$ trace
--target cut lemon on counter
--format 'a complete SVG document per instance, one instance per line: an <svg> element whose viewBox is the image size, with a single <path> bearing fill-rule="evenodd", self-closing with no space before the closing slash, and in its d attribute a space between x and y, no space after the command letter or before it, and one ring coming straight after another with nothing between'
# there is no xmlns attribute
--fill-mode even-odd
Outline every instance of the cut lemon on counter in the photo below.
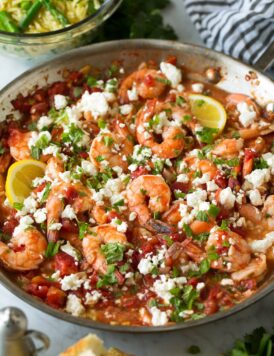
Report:
<svg viewBox="0 0 274 356"><path fill-rule="evenodd" d="M26 159L28 160L23 160L13 163L9 168L5 185L6 195L10 204L13 206L15 202L16 203L22 203L30 194L33 188L32 186L32 182L35 178L44 176L45 172L46 165L42 162L30 159Z"/></svg>
<svg viewBox="0 0 274 356"><path fill-rule="evenodd" d="M205 127L214 128L219 130L219 134L224 128L226 123L227 117L226 111L221 103L214 99L210 97L204 95L196 94L189 95L192 114L195 115L200 124Z"/></svg>

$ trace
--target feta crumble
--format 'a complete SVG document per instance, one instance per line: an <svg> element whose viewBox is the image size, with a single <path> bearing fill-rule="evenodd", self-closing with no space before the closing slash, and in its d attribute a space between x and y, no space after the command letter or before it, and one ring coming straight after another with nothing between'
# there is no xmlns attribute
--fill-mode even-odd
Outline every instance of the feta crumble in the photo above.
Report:
<svg viewBox="0 0 274 356"><path fill-rule="evenodd" d="M182 80L182 75L181 70L180 70L175 66L169 63L165 62L161 62L160 67L160 68L162 72L171 83L172 88L176 88Z"/></svg>

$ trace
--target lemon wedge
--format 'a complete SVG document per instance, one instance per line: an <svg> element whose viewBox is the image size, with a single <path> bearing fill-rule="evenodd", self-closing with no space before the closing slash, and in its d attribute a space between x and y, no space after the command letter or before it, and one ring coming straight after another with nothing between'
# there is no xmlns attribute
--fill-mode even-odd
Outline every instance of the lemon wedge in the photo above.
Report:
<svg viewBox="0 0 274 356"><path fill-rule="evenodd" d="M32 182L35 178L44 176L45 172L46 165L42 162L30 159L26 159L13 163L9 168L5 185L6 195L10 204L13 206L15 202L16 203L22 203L30 194L33 188L32 186Z"/></svg>
<svg viewBox="0 0 274 356"><path fill-rule="evenodd" d="M200 124L205 127L217 129L219 130L219 134L224 128L226 123L227 117L226 111L221 103L214 99L210 97L204 95L196 94L190 94L189 97L192 112L196 117Z"/></svg>

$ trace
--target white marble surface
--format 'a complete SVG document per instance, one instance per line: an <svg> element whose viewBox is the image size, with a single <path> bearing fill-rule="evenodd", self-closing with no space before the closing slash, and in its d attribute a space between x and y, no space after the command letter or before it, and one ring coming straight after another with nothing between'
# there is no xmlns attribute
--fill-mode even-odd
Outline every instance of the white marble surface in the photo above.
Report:
<svg viewBox="0 0 274 356"><path fill-rule="evenodd" d="M16 306L24 310L29 319L29 327L35 329L45 332L51 338L51 348L43 354L46 356L54 356L56 355L77 340L85 335L89 332L96 332L99 336L103 338L107 346L116 346L138 356L180 356L187 355L186 348L193 344L199 345L202 351L201 355L208 356L217 356L231 346L234 339L241 336L256 327L262 325L270 329L274 324L273 320L274 312L273 293L255 305L238 314L227 319L216 322L212 324L184 331L162 334L158 335L154 334L146 335L114 334L106 332L100 332L77 326L58 320L36 310L20 300L2 287L0 285L0 308L7 306ZM182 0L172 0L173 5L166 11L165 15L166 21L174 25L181 40L188 42L200 43L199 37L195 29L185 14ZM0 58L0 89L18 75L31 66L31 63L22 63L17 59L11 59L2 55Z"/></svg>

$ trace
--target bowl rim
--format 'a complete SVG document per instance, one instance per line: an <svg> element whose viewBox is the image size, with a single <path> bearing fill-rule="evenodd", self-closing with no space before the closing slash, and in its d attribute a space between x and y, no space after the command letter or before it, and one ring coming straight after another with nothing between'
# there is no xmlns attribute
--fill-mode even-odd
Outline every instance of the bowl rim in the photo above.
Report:
<svg viewBox="0 0 274 356"><path fill-rule="evenodd" d="M0 30L0 35L12 38L24 39L28 39L47 38L56 36L70 31L78 28L92 20L96 19L102 14L109 9L113 5L115 10L117 6L119 6L122 1L123 0L104 0L104 2L100 7L100 8L93 13L93 14L74 24L72 24L66 27L56 30L47 32L35 33L18 33L8 32Z"/></svg>
<svg viewBox="0 0 274 356"><path fill-rule="evenodd" d="M272 278L255 293L250 297L230 308L205 317L201 319L161 326L137 326L115 325L108 324L85 318L72 315L62 311L52 308L34 296L27 293L8 277L7 273L0 269L0 284L6 288L13 294L36 309L52 316L58 319L82 326L110 332L129 333L135 333L142 334L149 333L170 332L194 328L226 318L243 310L254 304L274 291L274 278ZM139 48L144 50L150 48L157 49L162 48L170 50L172 47L177 50L184 49L194 50L196 53L200 51L222 59L232 64L240 65L245 70L255 69L261 76L273 85L273 81L263 73L255 68L239 60L219 52L200 45L177 41L146 39L134 39L132 40L118 40L99 43L74 49L49 61L43 63L33 67L17 77L0 90L0 98L8 90L19 80L26 78L35 71L59 64L64 60L80 54L91 53L99 53L119 48L122 51L134 51Z"/></svg>

